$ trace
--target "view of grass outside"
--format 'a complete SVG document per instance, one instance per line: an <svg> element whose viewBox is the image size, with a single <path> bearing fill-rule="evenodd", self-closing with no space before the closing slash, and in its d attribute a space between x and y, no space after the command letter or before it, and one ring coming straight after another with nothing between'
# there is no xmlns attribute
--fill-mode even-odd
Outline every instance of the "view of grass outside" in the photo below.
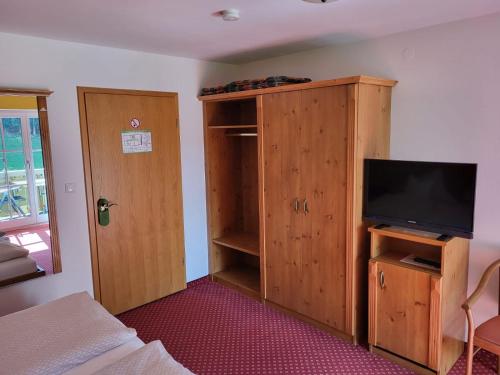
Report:
<svg viewBox="0 0 500 375"><path fill-rule="evenodd" d="M22 136L22 127L21 118L17 117L11 118L2 118L1 123L3 130L0 134L0 220L4 220L27 215L30 213L30 203L26 172L24 144ZM29 130L33 153L33 166L35 170L36 189L38 204L41 213L46 212L46 201L44 175L39 124L38 118L29 118Z"/></svg>

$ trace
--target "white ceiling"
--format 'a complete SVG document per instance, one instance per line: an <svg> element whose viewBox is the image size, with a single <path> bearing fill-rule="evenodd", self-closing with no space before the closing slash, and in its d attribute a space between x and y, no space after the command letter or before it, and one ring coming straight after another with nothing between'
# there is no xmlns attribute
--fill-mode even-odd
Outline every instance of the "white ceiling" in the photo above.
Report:
<svg viewBox="0 0 500 375"><path fill-rule="evenodd" d="M500 0L346 0L325 4L312 4L296 0L65 0L0 0L0 31L71 41L231 63L242 63L332 44L356 41L492 13L500 12ZM242 14L239 22L224 22L214 13L227 8L238 8Z"/></svg>

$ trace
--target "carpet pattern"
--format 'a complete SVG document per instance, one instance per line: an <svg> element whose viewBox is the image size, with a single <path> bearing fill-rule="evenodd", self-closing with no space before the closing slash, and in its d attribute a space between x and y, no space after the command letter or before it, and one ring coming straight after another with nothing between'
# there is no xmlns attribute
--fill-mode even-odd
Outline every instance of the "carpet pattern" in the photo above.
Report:
<svg viewBox="0 0 500 375"><path fill-rule="evenodd" d="M354 346L234 291L204 278L191 283L188 288L184 291L117 316L125 325L135 328L143 341L148 342L159 339L174 358L195 373L202 374L367 374L375 375L411 374L412 372L371 353L361 346ZM495 375L496 357L486 352L481 352L476 355L474 363L474 374L483 375ZM465 360L463 356L449 374L463 374L465 370Z"/></svg>

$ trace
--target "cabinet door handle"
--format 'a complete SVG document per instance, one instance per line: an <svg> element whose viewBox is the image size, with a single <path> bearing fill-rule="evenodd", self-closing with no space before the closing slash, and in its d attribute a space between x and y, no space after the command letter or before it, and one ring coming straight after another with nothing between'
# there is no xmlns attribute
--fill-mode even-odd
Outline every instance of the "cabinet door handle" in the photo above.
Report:
<svg viewBox="0 0 500 375"><path fill-rule="evenodd" d="M385 278L384 273L382 270L379 274L379 280L380 286L383 290L385 287Z"/></svg>
<svg viewBox="0 0 500 375"><path fill-rule="evenodd" d="M299 209L300 203L298 198L295 198L293 204L294 211L297 213L299 212Z"/></svg>
<svg viewBox="0 0 500 375"><path fill-rule="evenodd" d="M309 210L308 203L307 199L304 199L303 204L303 210L305 214L309 213Z"/></svg>

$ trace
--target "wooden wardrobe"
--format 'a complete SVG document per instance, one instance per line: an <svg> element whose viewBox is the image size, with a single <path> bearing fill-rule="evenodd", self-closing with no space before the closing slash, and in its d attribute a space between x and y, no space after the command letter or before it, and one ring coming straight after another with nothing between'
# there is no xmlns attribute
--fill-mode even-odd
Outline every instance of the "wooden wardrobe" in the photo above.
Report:
<svg viewBox="0 0 500 375"><path fill-rule="evenodd" d="M367 281L369 250L368 230L362 221L362 183L364 158L389 158L391 91L396 81L364 76L345 78L233 93L203 96L205 146L210 270L212 278L354 342L367 334Z"/></svg>

